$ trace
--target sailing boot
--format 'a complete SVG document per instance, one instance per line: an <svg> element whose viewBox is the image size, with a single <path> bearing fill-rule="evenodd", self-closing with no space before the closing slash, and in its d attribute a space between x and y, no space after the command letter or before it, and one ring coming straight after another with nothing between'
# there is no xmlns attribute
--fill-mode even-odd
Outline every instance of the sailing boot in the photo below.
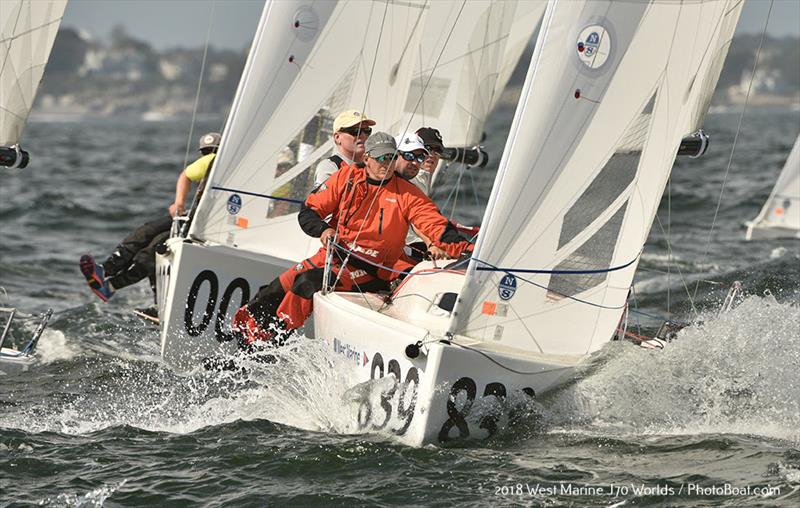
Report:
<svg viewBox="0 0 800 508"><path fill-rule="evenodd" d="M106 302L114 295L115 289L105 277L105 272L102 265L98 265L90 254L86 254L80 257L79 263L81 271L90 289L102 300Z"/></svg>

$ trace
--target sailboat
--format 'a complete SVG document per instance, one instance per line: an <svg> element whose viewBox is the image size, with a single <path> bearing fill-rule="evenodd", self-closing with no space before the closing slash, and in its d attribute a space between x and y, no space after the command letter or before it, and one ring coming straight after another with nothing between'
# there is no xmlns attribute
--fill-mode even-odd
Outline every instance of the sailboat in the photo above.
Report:
<svg viewBox="0 0 800 508"><path fill-rule="evenodd" d="M318 249L318 240L305 236L297 225L297 211L312 187L315 164L331 152L332 119L342 110L357 107L378 122L378 128L397 134L426 125L441 128L448 146L471 146L479 142L483 126L541 18L546 2L465 2L412 0L407 2L323 2L290 1L266 2L223 135L219 153L186 238L171 238L164 253L156 258L163 359L178 369L192 368L203 358L236 350L235 339L229 328L230 318L263 284Z"/></svg>
<svg viewBox="0 0 800 508"><path fill-rule="evenodd" d="M778 238L800 238L800 136L799 134L769 197L756 218L746 223L747 227L746 240Z"/></svg>
<svg viewBox="0 0 800 508"><path fill-rule="evenodd" d="M64 12L67 0L3 0L0 4L0 167L15 169L25 168L31 159L29 153L21 148L20 141ZM12 348L8 341L14 317L22 314L14 307L0 306L0 314L6 318L0 337L0 375L29 370L34 360L32 354L52 314L52 308L40 316L23 316L27 318L38 318L39 322L30 339L19 349Z"/></svg>
<svg viewBox="0 0 800 508"><path fill-rule="evenodd" d="M13 321L18 312L17 308L0 306L0 315L6 315L6 322L0 335L0 376L15 373L28 371L34 363L34 358L33 353L52 314L52 309L48 309L42 316L33 316L27 315L23 318L37 318L39 321L31 337L23 346L18 349L11 347L7 343L10 336L10 332Z"/></svg>
<svg viewBox="0 0 800 508"><path fill-rule="evenodd" d="M26 167L31 156L19 146L23 130L32 106L63 15L67 0L3 0L0 4L0 167L19 169Z"/></svg>
<svg viewBox="0 0 800 508"><path fill-rule="evenodd" d="M675 3L670 1L618 2L597 0L549 2L473 254L466 270L438 269L430 263L420 263L388 300L377 295L332 292L314 295L315 334L353 364L365 394L378 390L379 396L355 396L357 427L392 434L405 444L443 443L463 438L485 438L498 430L515 402L546 393L564 383L584 360L611 340L622 314L635 271L682 138L701 123L742 7L741 1Z"/></svg>

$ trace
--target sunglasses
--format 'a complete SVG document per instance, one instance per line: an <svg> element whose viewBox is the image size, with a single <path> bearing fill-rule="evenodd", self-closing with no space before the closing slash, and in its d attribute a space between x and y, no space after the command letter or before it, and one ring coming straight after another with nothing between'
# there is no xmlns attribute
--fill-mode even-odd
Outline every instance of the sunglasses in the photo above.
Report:
<svg viewBox="0 0 800 508"><path fill-rule="evenodd" d="M431 154L441 154L442 150L441 151L440 147L426 144L425 147L430 153Z"/></svg>
<svg viewBox="0 0 800 508"><path fill-rule="evenodd" d="M388 155L383 155L376 157L373 158L380 163L383 163L391 161L395 159L396 158L394 154L386 154Z"/></svg>
<svg viewBox="0 0 800 508"><path fill-rule="evenodd" d="M360 135L368 136L371 135L372 131L371 127L365 126L360 128L357 126L355 127L343 128L338 131L344 133L348 134L354 137L358 137Z"/></svg>
<svg viewBox="0 0 800 508"><path fill-rule="evenodd" d="M415 155L413 152L399 152L399 154L404 160L409 161L415 161L421 164L425 161L426 155L424 154Z"/></svg>

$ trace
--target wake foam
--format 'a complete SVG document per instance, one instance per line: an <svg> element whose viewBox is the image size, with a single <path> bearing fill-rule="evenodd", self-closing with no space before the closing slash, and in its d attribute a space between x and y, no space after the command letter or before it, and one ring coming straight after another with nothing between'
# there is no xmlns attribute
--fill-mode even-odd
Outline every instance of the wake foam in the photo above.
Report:
<svg viewBox="0 0 800 508"><path fill-rule="evenodd" d="M31 432L51 431L69 434L84 434L112 427L130 426L150 431L160 431L184 434L206 427L225 424L240 420L265 420L306 430L345 433L352 433L354 419L351 408L342 402L345 391L354 384L353 367L337 356L322 341L300 338L273 353L278 363L266 364L250 358L235 359L242 370L227 372L207 372L199 368L188 376L179 376L163 365L119 358L87 358L88 370L96 373L92 378L73 383L68 388L79 396L67 402L50 401L35 408L28 407L20 413L6 412L0 416L0 427L18 428Z"/></svg>
<svg viewBox="0 0 800 508"><path fill-rule="evenodd" d="M43 332L39 342L36 348L35 354L41 363L46 364L52 363L58 361L68 360L76 357L81 353L81 349L76 345L69 342L62 331L53 329L46 328Z"/></svg>
<svg viewBox="0 0 800 508"><path fill-rule="evenodd" d="M800 361L797 327L800 320L799 306L781 303L767 297L749 297L728 314L702 316L703 324L687 328L663 351L644 350L624 341L611 343L566 387L543 397L522 412L535 417L535 421L525 417L520 424L536 432L583 431L626 435L630 433L660 435L711 433L753 434L800 443L800 377L796 368ZM52 394L42 403L8 408L0 417L0 427L17 428L32 432L51 431L70 434L83 434L120 426L182 434L239 420L264 420L305 430L345 434L356 433L357 405L348 403L353 394L347 391L357 384L353 366L337 355L322 341L297 337L290 345L274 352L278 363L264 364L249 358L236 360L245 371L209 372L199 369L183 377L157 362L102 356L86 358L88 377L65 386L62 394ZM62 350L53 339L54 353ZM514 433L523 430L517 425L511 425Z"/></svg>
<svg viewBox="0 0 800 508"><path fill-rule="evenodd" d="M117 484L107 485L90 491L85 494L81 495L70 493L62 493L57 496L52 498L48 497L39 501L39 506L57 506L61 507L65 506L74 507L102 507L107 499L128 481L124 480Z"/></svg>
<svg viewBox="0 0 800 508"><path fill-rule="evenodd" d="M800 310L796 305L777 303L772 297L748 297L735 309L721 316L701 315L702 324L686 328L663 351L647 351L627 343L612 343L600 353L599 363L587 377L578 379L573 385L552 395L542 406L548 428L571 428L576 425L627 433L676 434L718 433L753 434L800 443L800 378L797 367L800 362L800 341L797 336Z"/></svg>

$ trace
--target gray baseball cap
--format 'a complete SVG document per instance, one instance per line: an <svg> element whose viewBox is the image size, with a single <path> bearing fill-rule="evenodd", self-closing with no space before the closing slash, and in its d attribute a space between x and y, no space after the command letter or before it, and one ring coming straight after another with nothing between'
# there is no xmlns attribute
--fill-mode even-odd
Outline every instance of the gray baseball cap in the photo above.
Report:
<svg viewBox="0 0 800 508"><path fill-rule="evenodd" d="M375 158L384 155L394 154L397 150L397 146L394 138L390 134L383 132L375 132L365 141L365 153L371 157Z"/></svg>
<svg viewBox="0 0 800 508"><path fill-rule="evenodd" d="M198 143L198 150L202 150L205 148L218 148L220 143L221 137L219 133L215 132L210 132L201 136Z"/></svg>

